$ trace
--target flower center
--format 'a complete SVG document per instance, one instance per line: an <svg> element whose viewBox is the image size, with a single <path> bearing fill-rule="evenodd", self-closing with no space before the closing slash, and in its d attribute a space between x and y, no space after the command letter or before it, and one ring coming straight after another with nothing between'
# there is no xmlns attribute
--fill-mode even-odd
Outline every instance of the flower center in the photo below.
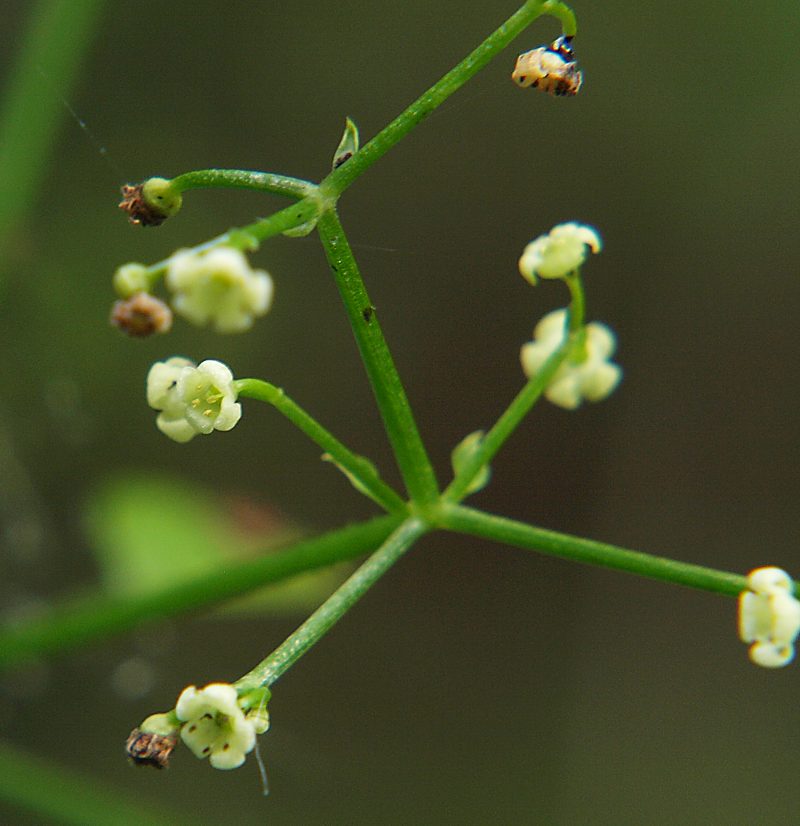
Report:
<svg viewBox="0 0 800 826"><path fill-rule="evenodd" d="M221 411L222 402L224 398L224 394L214 383L209 380L195 382L188 395L187 402L195 411L208 418L214 418L218 417Z"/></svg>

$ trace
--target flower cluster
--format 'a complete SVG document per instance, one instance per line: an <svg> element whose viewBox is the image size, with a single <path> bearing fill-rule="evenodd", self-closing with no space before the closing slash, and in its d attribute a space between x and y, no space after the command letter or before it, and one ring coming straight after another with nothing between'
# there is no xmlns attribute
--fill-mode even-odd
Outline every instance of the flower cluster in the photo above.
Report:
<svg viewBox="0 0 800 826"><path fill-rule="evenodd" d="M146 719L131 733L127 743L128 755L135 764L166 768L179 736L184 743L200 759L208 758L213 768L228 770L238 768L255 746L257 734L262 734L270 727L267 706L270 694L268 688L258 687L239 696L236 687L227 683L211 683L200 689L193 685L185 688L178 698L175 709L170 712L153 714Z"/></svg>
<svg viewBox="0 0 800 826"><path fill-rule="evenodd" d="M748 590L741 593L739 598L738 627L741 640L750 645L749 656L754 663L763 667L774 668L787 665L794 657L794 641L800 631L800 603L794 596L794 583L786 572L776 567L763 567L753 570L747 577Z"/></svg>
<svg viewBox="0 0 800 826"><path fill-rule="evenodd" d="M587 225L572 222L556 225L548 234L540 236L526 246L519 261L519 270L522 276L535 286L539 278L550 279L562 279L574 273L584 262L590 249L592 253L600 252L602 245L600 237L595 229Z"/></svg>
<svg viewBox="0 0 800 826"><path fill-rule="evenodd" d="M615 389L622 377L622 370L620 366L610 361L616 346L615 336L609 328L602 324L593 322L586 325L584 345L578 355L567 359L558 369L545 390L545 397L554 404L567 409L576 409L584 399L595 402L604 399ZM523 370L529 378L535 376L542 366L561 344L567 335L567 310L559 309L548 314L539 321L534 330L534 340L523 345L520 355Z"/></svg>
<svg viewBox="0 0 800 826"><path fill-rule="evenodd" d="M158 429L174 441L185 443L198 434L206 435L215 430L226 431L232 429L241 417L241 405L236 402L237 394L230 369L219 361L207 360L197 365L183 357L173 357L164 362L158 362L151 367L147 379L147 400L149 405L160 412L156 422Z"/></svg>
<svg viewBox="0 0 800 826"><path fill-rule="evenodd" d="M166 261L165 285L172 293L172 306L176 313L198 326L211 325L218 333L238 333L250 329L255 318L263 315L269 310L273 295L273 281L266 271L253 269L244 254L238 249L228 246L219 246L203 251L179 250ZM142 264L130 263L117 268L113 281L115 290L125 302L125 308L130 302L157 301L148 294L158 276L158 270L152 271ZM114 318L113 322L130 333L130 325L121 324ZM133 334L143 335L141 323ZM149 332L165 332L163 325Z"/></svg>
<svg viewBox="0 0 800 826"><path fill-rule="evenodd" d="M216 247L204 252L180 249L168 259L165 284L173 293L172 305L175 311L192 323L201 326L209 324L219 333L239 333L250 328L255 317L265 314L270 306L273 294L273 281L266 271L252 269L246 257L240 250L229 247Z"/></svg>

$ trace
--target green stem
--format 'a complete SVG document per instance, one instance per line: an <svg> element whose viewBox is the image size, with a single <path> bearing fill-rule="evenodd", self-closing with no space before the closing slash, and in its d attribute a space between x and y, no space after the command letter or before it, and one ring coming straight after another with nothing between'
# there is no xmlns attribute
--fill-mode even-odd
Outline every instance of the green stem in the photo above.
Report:
<svg viewBox="0 0 800 826"><path fill-rule="evenodd" d="M230 598L246 594L263 585L285 579L293 575L354 558L370 551L382 542L401 521L400 516L383 516L355 526L348 526L296 544L288 548L239 565L229 565L224 569L154 594L133 599L97 598L55 610L49 615L0 633L0 670L33 658L54 653L62 654L71 649L130 630L145 622L155 621L213 605Z"/></svg>
<svg viewBox="0 0 800 826"><path fill-rule="evenodd" d="M373 164L481 69L539 16L548 14L560 19L565 35L574 35L578 29L574 14L567 5L556 0L529 0L461 62L424 93L350 159L325 178L319 187L327 194L337 197Z"/></svg>
<svg viewBox="0 0 800 826"><path fill-rule="evenodd" d="M194 170L177 176L170 180L171 187L179 193L192 189L219 187L226 188L241 188L268 192L301 199L314 194L317 188L315 184L304 180L278 174L244 170L212 169Z"/></svg>
<svg viewBox="0 0 800 826"><path fill-rule="evenodd" d="M576 271L564 279L567 286L570 292L571 298L569 310L569 332L574 333L581 329L584 323L585 315L585 294L581 277L579 271Z"/></svg>
<svg viewBox="0 0 800 826"><path fill-rule="evenodd" d="M649 578L708 591L736 598L747 586L744 576L622 548L612 545L539 528L507 518L492 515L463 506L443 506L438 524L443 528L472 536L476 536L566 559L613 569Z"/></svg>
<svg viewBox="0 0 800 826"><path fill-rule="evenodd" d="M472 481L493 458L516 429L547 387L553 376L569 354L573 343L572 339L567 339L558 347L544 363L541 368L524 386L488 433L483 437L476 449L444 492L443 500L449 502L458 502L465 497Z"/></svg>
<svg viewBox="0 0 800 826"><path fill-rule="evenodd" d="M371 462L351 451L339 441L325 428L285 394L284 390L264 381L256 379L239 379L235 383L239 396L256 399L272 405L333 458L361 487L366 494L389 512L406 512L406 505L402 498L380 478Z"/></svg>
<svg viewBox="0 0 800 826"><path fill-rule="evenodd" d="M302 225L316 218L320 209L316 196L310 196L267 217L240 228L234 228L192 248L194 253L201 253L220 246L228 246L245 251L253 251L259 248L261 242ZM151 289L164 274L170 262L170 258L166 258L147 267L147 275Z"/></svg>
<svg viewBox="0 0 800 826"><path fill-rule="evenodd" d="M428 528L423 522L415 518L409 518L398 526L378 550L315 611L301 626L264 660L235 684L240 694L259 687L269 687L333 627L377 581L384 574L398 561L417 539L427 532Z"/></svg>
<svg viewBox="0 0 800 826"><path fill-rule="evenodd" d="M369 298L357 264L334 207L321 214L318 226L319 234L343 301L389 438L410 497L419 504L430 504L438 500L438 487L433 469L420 435L404 389L377 318L377 313Z"/></svg>

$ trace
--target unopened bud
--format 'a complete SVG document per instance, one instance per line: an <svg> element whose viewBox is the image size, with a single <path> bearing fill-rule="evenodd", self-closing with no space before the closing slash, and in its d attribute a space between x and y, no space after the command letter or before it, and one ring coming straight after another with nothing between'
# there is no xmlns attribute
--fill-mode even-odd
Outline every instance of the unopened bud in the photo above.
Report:
<svg viewBox="0 0 800 826"><path fill-rule="evenodd" d="M173 315L170 309L164 302L145 292L140 292L127 299L117 301L113 304L110 319L111 323L130 336L135 337L146 337L156 333L164 333L169 331L172 325Z"/></svg>

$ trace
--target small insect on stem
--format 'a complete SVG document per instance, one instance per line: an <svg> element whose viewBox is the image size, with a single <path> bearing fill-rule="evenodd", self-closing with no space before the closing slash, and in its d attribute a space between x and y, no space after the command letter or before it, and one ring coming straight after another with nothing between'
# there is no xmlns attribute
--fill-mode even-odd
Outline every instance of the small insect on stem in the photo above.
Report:
<svg viewBox="0 0 800 826"><path fill-rule="evenodd" d="M533 87L555 96L576 96L582 86L583 75L578 66L571 43L571 37L561 36L548 46L543 46L519 55L511 79L522 88Z"/></svg>

